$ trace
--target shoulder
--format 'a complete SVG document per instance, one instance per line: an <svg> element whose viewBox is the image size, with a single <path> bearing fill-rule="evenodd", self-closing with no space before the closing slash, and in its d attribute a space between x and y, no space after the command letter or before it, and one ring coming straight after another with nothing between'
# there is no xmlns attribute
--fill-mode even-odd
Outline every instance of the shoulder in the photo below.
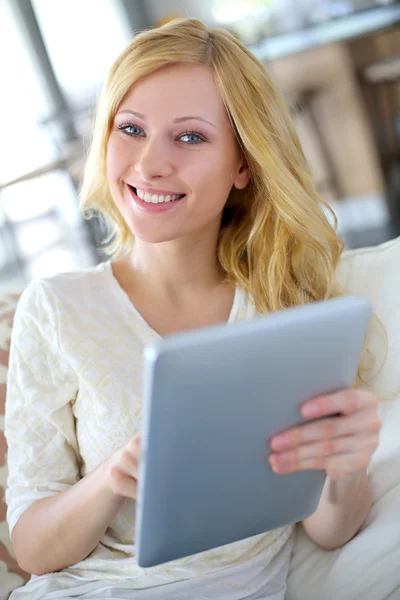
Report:
<svg viewBox="0 0 400 600"><path fill-rule="evenodd" d="M60 323L66 320L76 320L77 315L82 315L99 307L103 307L108 313L107 296L104 292L106 286L110 285L109 274L109 263L102 263L94 267L70 272L60 273L48 277L35 279L29 283L23 292L19 300L15 315L14 324L15 336L19 331L23 336L27 330L33 328L46 337L53 337L59 333Z"/></svg>
<svg viewBox="0 0 400 600"><path fill-rule="evenodd" d="M94 299L100 300L102 296L99 292L103 290L109 283L109 271L110 269L108 261L95 266L80 270L60 273L50 276L36 279L29 283L21 296L20 303L25 305L25 307L36 308L38 303L46 306L70 303L88 303L92 304Z"/></svg>

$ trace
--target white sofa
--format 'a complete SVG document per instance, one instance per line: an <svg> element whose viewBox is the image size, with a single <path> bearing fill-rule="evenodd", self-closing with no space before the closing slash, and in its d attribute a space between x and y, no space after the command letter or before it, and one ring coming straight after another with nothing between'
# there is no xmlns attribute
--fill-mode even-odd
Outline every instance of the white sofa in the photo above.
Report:
<svg viewBox="0 0 400 600"><path fill-rule="evenodd" d="M367 519L358 534L342 548L329 552L323 552L314 546L302 529L298 527L295 547L289 575L287 600L400 600L400 237L379 246L347 252L343 255L338 273L340 282L352 293L360 294L370 299L376 313L385 327L388 338L387 356L382 369L374 381L373 389L378 393L394 394L394 399L382 401L379 406L380 414L383 421L379 445L370 462L369 473L373 497L373 506ZM375 336L371 347L379 360L384 357L385 345L380 336Z"/></svg>

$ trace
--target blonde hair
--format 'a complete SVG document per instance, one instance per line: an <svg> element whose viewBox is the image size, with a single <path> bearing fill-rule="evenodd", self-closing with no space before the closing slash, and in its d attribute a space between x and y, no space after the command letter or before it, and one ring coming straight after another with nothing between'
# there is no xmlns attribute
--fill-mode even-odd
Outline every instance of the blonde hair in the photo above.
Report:
<svg viewBox="0 0 400 600"><path fill-rule="evenodd" d="M337 296L343 293L335 278L336 268L343 249L343 243L336 234L336 218L329 206L317 193L287 106L263 65L234 35L223 29L210 28L196 19L176 19L161 27L145 31L136 36L112 66L99 100L93 139L86 166L81 193L81 209L90 218L92 209L100 211L112 222L114 236L108 247L115 257L132 247L133 235L113 202L106 177L106 149L114 117L121 102L136 81L162 67L176 63L199 63L209 66L225 106L241 150L250 168L251 181L244 190L232 189L224 211L218 243L218 258L230 282L239 285L252 296L257 312L267 312ZM334 224L330 224L326 212L331 212Z"/></svg>
<svg viewBox="0 0 400 600"><path fill-rule="evenodd" d="M245 190L232 189L225 208L218 245L218 256L229 280L240 285L253 296L257 310L265 312L330 297L339 293L334 274L342 249L342 243L329 223L323 208L330 209L316 191L288 109L264 67L234 35L222 29L208 29L202 22L192 19L176 19L161 27L145 31L136 36L112 66L99 101L92 143L87 162L80 196L82 211L95 208L108 217L114 227L114 241L109 245L112 255L118 255L132 245L132 234L112 199L106 176L106 148L115 115L122 100L136 81L164 66L179 62L207 64L211 68L241 148L251 171L251 181Z"/></svg>

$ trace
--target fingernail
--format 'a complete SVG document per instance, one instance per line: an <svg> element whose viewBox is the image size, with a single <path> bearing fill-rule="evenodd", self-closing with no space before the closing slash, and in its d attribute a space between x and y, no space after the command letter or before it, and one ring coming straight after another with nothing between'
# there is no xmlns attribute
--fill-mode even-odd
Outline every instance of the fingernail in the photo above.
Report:
<svg viewBox="0 0 400 600"><path fill-rule="evenodd" d="M276 462L273 458L270 462L271 467L274 472L280 474L285 472L289 469L291 467L283 462L282 465L279 460L277 461Z"/></svg>
<svg viewBox="0 0 400 600"><path fill-rule="evenodd" d="M285 463L285 456L282 454L272 454L271 459L271 460L276 467L282 467Z"/></svg>
<svg viewBox="0 0 400 600"><path fill-rule="evenodd" d="M279 450L285 448L288 444L289 440L288 436L284 435L271 439L271 446L275 449Z"/></svg>
<svg viewBox="0 0 400 600"><path fill-rule="evenodd" d="M273 455L272 455L268 457L269 463L273 471L276 473L278 472L278 467L277 463L276 463Z"/></svg>
<svg viewBox="0 0 400 600"><path fill-rule="evenodd" d="M306 416L312 416L318 414L319 410L319 409L318 405L314 404L308 404L310 405L306 405L303 407L303 411Z"/></svg>

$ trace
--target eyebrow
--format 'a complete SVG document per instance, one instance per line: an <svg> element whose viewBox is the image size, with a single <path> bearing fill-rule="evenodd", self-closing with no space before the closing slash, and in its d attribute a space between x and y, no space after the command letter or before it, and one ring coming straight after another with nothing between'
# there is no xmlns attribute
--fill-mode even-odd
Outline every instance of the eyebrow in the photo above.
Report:
<svg viewBox="0 0 400 600"><path fill-rule="evenodd" d="M172 123L181 123L190 120L199 120L209 124L210 125L216 129L216 126L211 122L199 116L186 116L184 117L179 117L174 119ZM123 110L118 113L119 114L123 114L121 113L130 114L138 117L144 121L146 121L146 120L145 116L141 113L129 110Z"/></svg>

